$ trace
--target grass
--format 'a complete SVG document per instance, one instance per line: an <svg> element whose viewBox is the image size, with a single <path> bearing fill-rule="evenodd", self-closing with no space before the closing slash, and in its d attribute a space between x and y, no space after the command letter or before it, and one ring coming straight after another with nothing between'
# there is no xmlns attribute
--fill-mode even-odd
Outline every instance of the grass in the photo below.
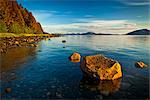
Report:
<svg viewBox="0 0 150 100"><path fill-rule="evenodd" d="M0 33L0 38L7 37L19 37L32 36L51 36L49 35L53 36L54 35L48 34L26 34L22 33L18 34L12 33Z"/></svg>

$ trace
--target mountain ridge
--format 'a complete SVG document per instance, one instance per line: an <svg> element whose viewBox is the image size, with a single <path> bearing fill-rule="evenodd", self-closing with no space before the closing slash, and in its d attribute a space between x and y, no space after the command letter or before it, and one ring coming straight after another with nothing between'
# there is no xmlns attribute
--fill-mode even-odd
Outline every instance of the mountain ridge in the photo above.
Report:
<svg viewBox="0 0 150 100"><path fill-rule="evenodd" d="M125 35L150 35L150 30L146 29L138 29L140 30L136 30L128 33Z"/></svg>

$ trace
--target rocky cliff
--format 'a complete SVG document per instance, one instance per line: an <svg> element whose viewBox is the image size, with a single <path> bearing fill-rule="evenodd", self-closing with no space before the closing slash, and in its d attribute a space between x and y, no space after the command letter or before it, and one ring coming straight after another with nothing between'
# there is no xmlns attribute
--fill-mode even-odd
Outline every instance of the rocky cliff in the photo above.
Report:
<svg viewBox="0 0 150 100"><path fill-rule="evenodd" d="M25 8L24 8L20 5L18 4L16 0L0 0L0 33L4 32L17 33L33 33L37 34L39 33L43 33L42 27L41 27L40 23L38 23L34 17L31 12L30 12Z"/></svg>

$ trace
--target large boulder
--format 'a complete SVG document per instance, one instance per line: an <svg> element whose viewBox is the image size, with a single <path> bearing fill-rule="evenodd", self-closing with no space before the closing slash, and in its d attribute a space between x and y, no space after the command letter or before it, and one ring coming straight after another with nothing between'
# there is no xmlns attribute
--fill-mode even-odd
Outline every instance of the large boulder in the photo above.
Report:
<svg viewBox="0 0 150 100"><path fill-rule="evenodd" d="M76 52L74 53L69 57L70 59L70 61L75 62L80 62L80 59L81 57L79 53Z"/></svg>
<svg viewBox="0 0 150 100"><path fill-rule="evenodd" d="M97 78L101 80L112 80L117 79L121 77L122 77L122 73L120 64L116 61L109 58L104 57L106 56L100 55L95 55L91 56L87 56L83 57L83 61L82 61L80 66L82 71L83 71L84 74L89 76L93 78Z"/></svg>

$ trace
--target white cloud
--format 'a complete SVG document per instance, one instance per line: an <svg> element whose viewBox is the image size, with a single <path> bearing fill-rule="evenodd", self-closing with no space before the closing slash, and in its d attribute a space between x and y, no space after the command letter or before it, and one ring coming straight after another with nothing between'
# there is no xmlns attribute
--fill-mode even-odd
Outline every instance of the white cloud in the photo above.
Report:
<svg viewBox="0 0 150 100"><path fill-rule="evenodd" d="M82 32L86 32L90 31L98 33L105 33L120 34L124 34L128 32L132 31L139 28L138 27L135 23L130 22L126 20L91 20L89 21L82 22L78 23L64 24L53 24L45 26L43 26L43 29L48 32L57 33L73 33Z"/></svg>
<svg viewBox="0 0 150 100"><path fill-rule="evenodd" d="M148 0L118 0L121 2L127 5L133 6L137 6L150 5L150 1Z"/></svg>
<svg viewBox="0 0 150 100"><path fill-rule="evenodd" d="M54 13L58 13L56 11L42 10L32 10L33 17L34 15L36 19L36 20L41 22L42 21L45 19L48 19L54 15Z"/></svg>

